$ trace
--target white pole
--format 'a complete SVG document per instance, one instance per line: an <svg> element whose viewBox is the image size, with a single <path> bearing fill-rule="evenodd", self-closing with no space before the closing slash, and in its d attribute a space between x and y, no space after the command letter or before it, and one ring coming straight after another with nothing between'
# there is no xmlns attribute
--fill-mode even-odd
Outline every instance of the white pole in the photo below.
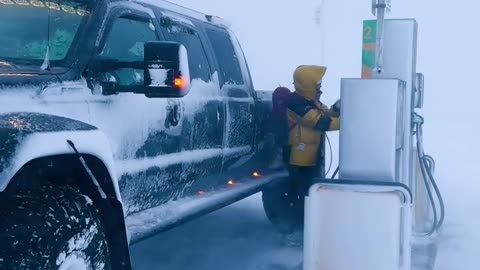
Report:
<svg viewBox="0 0 480 270"><path fill-rule="evenodd" d="M385 13L390 10L390 0L372 0L372 13L377 16L376 44L376 49L375 66L373 70L373 76L376 78L381 78L384 72L383 65L383 55L384 33L384 25Z"/></svg>
<svg viewBox="0 0 480 270"><path fill-rule="evenodd" d="M321 65L325 65L326 60L325 59L325 46L326 28L325 11L324 13L325 3L326 0L320 0L320 3L315 12L315 22L318 27L320 32L320 37L319 35L320 41L320 63Z"/></svg>

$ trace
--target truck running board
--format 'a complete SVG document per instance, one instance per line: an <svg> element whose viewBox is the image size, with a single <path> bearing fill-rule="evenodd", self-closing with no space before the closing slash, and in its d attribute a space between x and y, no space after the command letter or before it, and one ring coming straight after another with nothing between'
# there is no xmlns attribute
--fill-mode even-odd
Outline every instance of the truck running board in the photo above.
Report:
<svg viewBox="0 0 480 270"><path fill-rule="evenodd" d="M168 230L180 224L185 223L200 216L210 213L256 193L262 190L264 186L274 181L288 176L287 172L283 171L264 175L260 178L243 180L228 188L209 193L206 193L201 196L195 197L190 197L166 203L160 206L156 207L132 214L126 218L127 226L130 238L130 244L134 244L142 241L157 234Z"/></svg>

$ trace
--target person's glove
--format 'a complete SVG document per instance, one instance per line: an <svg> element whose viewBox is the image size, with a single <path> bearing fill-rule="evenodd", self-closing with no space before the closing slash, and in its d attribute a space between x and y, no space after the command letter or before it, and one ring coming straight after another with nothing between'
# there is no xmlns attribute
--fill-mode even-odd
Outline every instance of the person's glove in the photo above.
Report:
<svg viewBox="0 0 480 270"><path fill-rule="evenodd" d="M327 113L329 110L328 106L327 106L323 104L322 103L320 109L323 113Z"/></svg>
<svg viewBox="0 0 480 270"><path fill-rule="evenodd" d="M331 107L334 112L339 113L340 113L341 105L340 106L341 102L341 101L340 99L336 101L332 106L333 107Z"/></svg>

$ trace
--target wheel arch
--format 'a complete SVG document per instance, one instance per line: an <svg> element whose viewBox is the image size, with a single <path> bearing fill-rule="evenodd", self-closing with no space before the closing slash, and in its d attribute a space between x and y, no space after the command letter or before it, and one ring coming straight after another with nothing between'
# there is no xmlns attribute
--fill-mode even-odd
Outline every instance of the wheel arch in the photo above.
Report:
<svg viewBox="0 0 480 270"><path fill-rule="evenodd" d="M105 164L99 157L89 154L81 154L89 169L95 177L107 197L106 199L101 196L99 190L90 177L81 163L77 154L67 153L69 154L58 154L49 156L39 157L29 161L17 171L10 181L4 192L9 193L13 193L18 189L39 189L43 186L69 186L77 189L84 195L88 196L92 201L99 213L100 220L104 226L111 257L112 269L131 269L131 265L129 251L129 240L128 233L125 222L123 205L120 199L117 195L112 175Z"/></svg>
<svg viewBox="0 0 480 270"><path fill-rule="evenodd" d="M112 256L113 269L131 269L129 253L129 241L125 222L123 206L113 160L113 155L109 141L103 132L88 124L71 119L53 115L33 113L13 113L0 116L0 195L5 192L15 192L16 189L27 188L31 189L43 185L66 185L76 187L85 195L91 198L99 212L101 219L105 226L108 241ZM88 168L96 178L101 188L108 198L102 198L97 187L80 160L81 155L85 161ZM70 144L66 141L74 142L75 150Z"/></svg>

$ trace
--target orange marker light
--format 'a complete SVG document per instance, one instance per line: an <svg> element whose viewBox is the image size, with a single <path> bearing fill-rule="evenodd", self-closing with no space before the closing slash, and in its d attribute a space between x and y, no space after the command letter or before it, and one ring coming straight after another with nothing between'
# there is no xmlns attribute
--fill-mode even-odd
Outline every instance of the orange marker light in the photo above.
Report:
<svg viewBox="0 0 480 270"><path fill-rule="evenodd" d="M201 191L197 192L197 195L200 196L204 196L205 194L205 192L204 191Z"/></svg>
<svg viewBox="0 0 480 270"><path fill-rule="evenodd" d="M175 87L180 89L185 88L186 84L186 82L184 78L182 77L178 77L174 79L174 85Z"/></svg>
<svg viewBox="0 0 480 270"><path fill-rule="evenodd" d="M226 183L229 183L227 184L231 186L235 185L235 182L232 180L230 180Z"/></svg>
<svg viewBox="0 0 480 270"><path fill-rule="evenodd" d="M258 178L262 176L261 175L259 172L256 171L252 173L252 175L254 178Z"/></svg>

